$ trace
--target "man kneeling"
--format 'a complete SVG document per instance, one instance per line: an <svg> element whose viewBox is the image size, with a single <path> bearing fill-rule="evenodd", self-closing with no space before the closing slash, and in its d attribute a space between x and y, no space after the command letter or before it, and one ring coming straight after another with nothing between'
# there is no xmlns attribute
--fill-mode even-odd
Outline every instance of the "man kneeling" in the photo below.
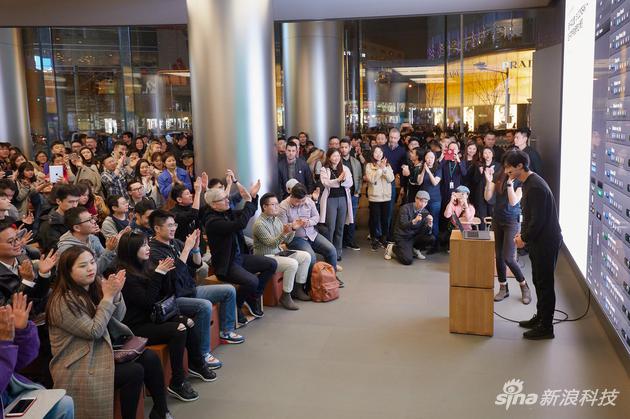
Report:
<svg viewBox="0 0 630 419"><path fill-rule="evenodd" d="M394 254L402 265L411 265L414 257L422 260L427 258L420 252L422 248L430 247L435 240L432 234L433 219L426 207L430 197L427 191L418 191L415 197L415 201L404 205L400 207L398 221L395 228L394 237L395 243L390 243L387 247L385 254L385 259L389 260Z"/></svg>

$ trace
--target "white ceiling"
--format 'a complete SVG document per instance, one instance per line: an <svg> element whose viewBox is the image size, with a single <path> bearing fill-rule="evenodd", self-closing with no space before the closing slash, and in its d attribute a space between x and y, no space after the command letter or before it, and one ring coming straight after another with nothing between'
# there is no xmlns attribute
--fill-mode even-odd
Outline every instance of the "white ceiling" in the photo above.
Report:
<svg viewBox="0 0 630 419"><path fill-rule="evenodd" d="M1 0L0 26L8 27L25 26L92 26L96 25L109 26L134 25L183 24L187 21L185 0ZM548 6L550 0L387 0L273 0L273 9L274 19L279 21L329 19L334 18L359 18L416 15L440 14L517 9ZM211 1L254 1L252 0L207 0Z"/></svg>

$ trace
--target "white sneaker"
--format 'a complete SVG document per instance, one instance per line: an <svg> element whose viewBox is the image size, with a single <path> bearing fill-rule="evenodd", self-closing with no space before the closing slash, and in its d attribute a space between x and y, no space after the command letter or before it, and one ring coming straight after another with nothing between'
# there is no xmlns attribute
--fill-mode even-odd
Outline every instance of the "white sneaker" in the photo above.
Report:
<svg viewBox="0 0 630 419"><path fill-rule="evenodd" d="M384 258L384 259L389 260L392 258L393 253L393 249L394 243L388 243L388 244L385 251Z"/></svg>
<svg viewBox="0 0 630 419"><path fill-rule="evenodd" d="M419 249L415 249L414 247L413 251L414 257L421 260L425 260L426 258L427 257L423 255Z"/></svg>

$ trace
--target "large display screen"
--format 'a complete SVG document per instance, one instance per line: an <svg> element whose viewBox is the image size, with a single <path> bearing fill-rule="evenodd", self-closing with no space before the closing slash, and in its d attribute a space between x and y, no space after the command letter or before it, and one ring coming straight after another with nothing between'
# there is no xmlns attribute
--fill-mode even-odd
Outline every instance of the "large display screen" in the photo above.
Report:
<svg viewBox="0 0 630 419"><path fill-rule="evenodd" d="M560 217L566 246L585 277L589 288L629 351L630 347L630 219L630 48L630 0L567 0L565 12L565 36L564 45Z"/></svg>

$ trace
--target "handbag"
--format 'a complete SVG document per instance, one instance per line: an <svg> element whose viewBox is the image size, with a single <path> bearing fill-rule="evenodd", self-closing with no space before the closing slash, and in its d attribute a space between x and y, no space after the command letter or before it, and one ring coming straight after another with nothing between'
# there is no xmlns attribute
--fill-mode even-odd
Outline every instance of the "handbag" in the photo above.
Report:
<svg viewBox="0 0 630 419"><path fill-rule="evenodd" d="M169 320L179 314L179 310L177 306L175 297L176 296L172 295L154 303L150 317L153 322L158 324L163 323Z"/></svg>
<svg viewBox="0 0 630 419"><path fill-rule="evenodd" d="M113 353L114 351L114 361L119 364L124 363L131 362L137 359L145 350L148 339L143 337L135 336L130 336L122 345L118 346L114 346Z"/></svg>

